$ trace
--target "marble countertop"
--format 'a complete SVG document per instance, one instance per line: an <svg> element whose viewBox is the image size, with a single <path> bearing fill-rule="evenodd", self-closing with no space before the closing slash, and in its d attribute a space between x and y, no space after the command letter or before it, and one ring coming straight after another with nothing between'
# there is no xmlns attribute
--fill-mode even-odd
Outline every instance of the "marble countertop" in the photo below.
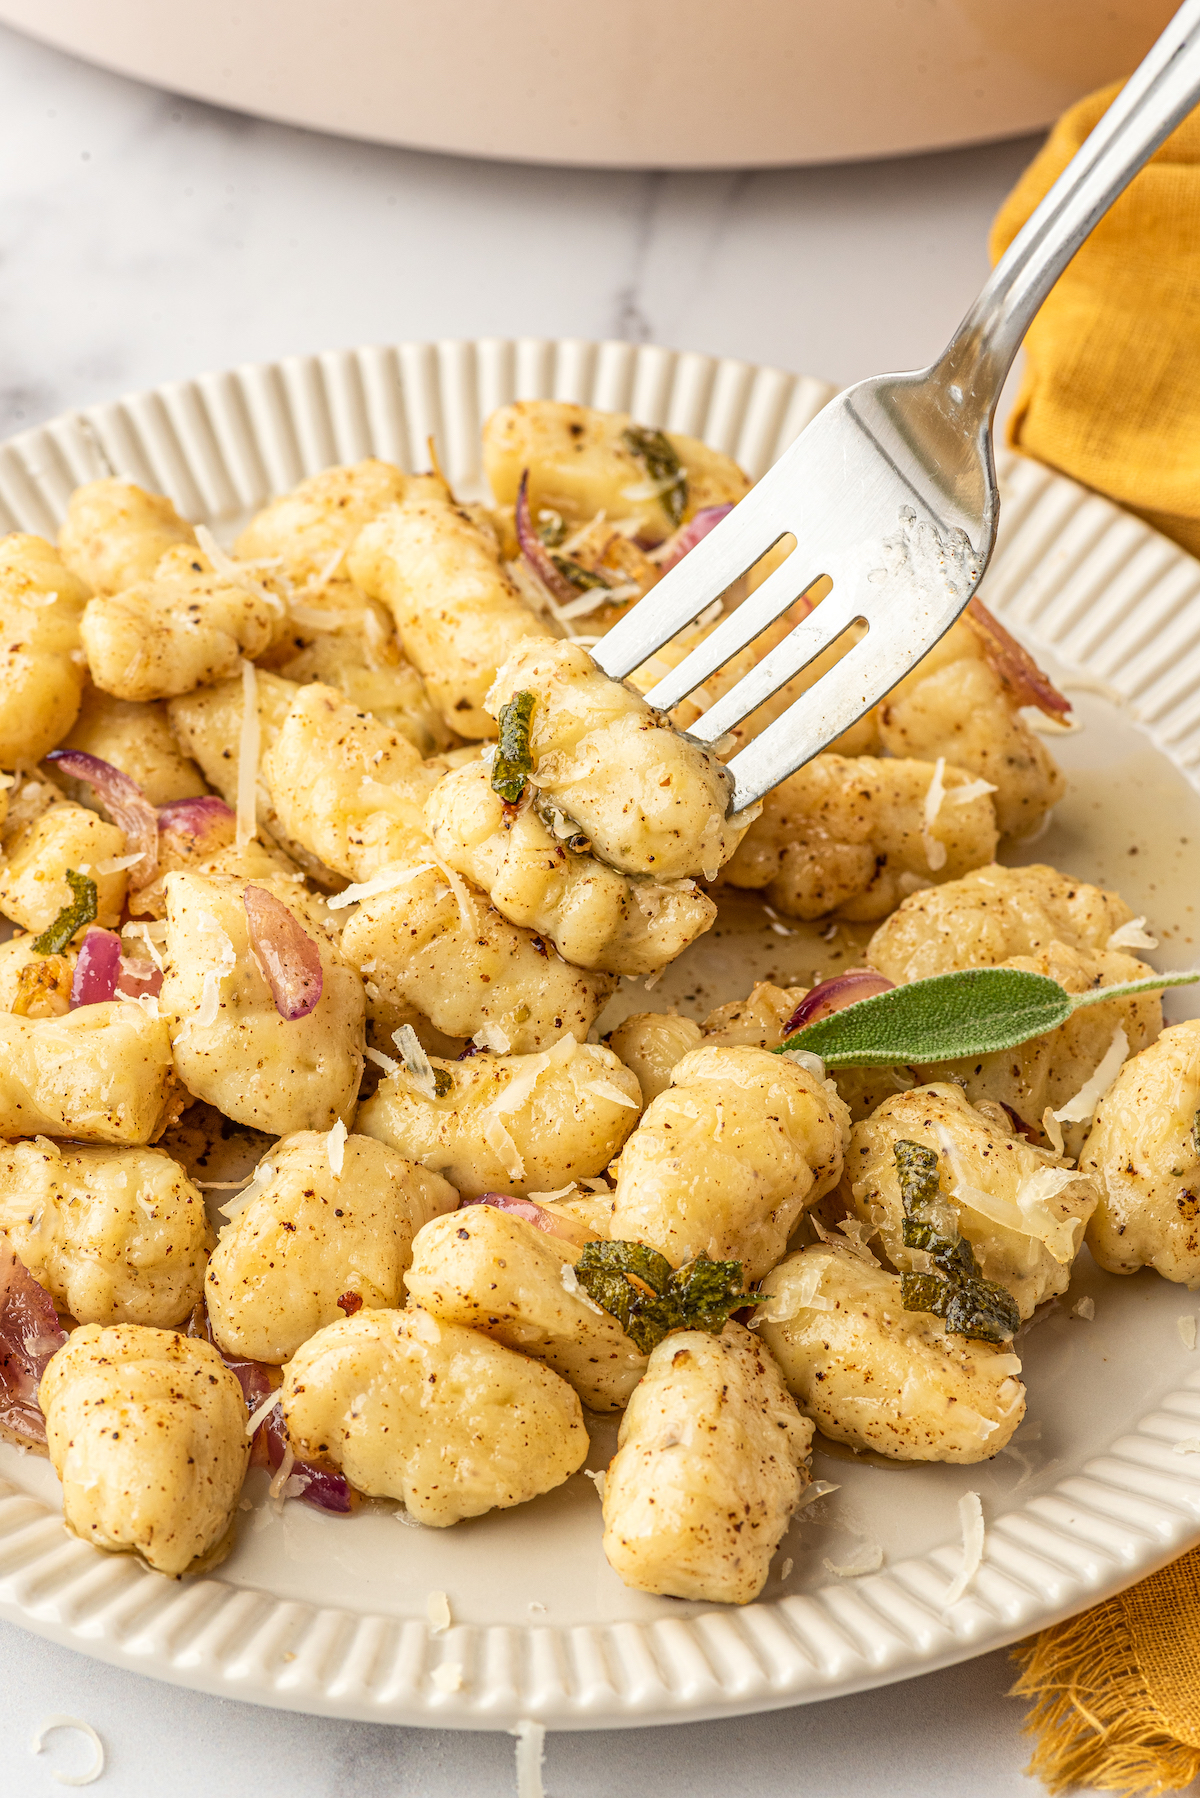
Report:
<svg viewBox="0 0 1200 1798"><path fill-rule="evenodd" d="M372 341L482 335L562 335L654 341L812 372L837 382L926 361L939 350L984 278L987 222L1034 147L1027 141L878 164L721 175L567 171L434 157L318 136L238 116L125 81L0 29L0 437L61 410L229 364ZM109 1763L96 1791L118 1798L170 1790L175 1798L272 1793L314 1798L353 1789L358 1798L505 1798L516 1790L509 1738L340 1723L212 1699L110 1668L3 1624L0 1628L0 1798L57 1791L50 1763L68 1772L86 1763L80 1738L59 1736L40 1760L29 1756L32 1733L53 1712L86 1718L106 1741ZM1041 1790L1023 1777L1022 1708L1004 1697L1013 1669L996 1655L870 1694L746 1719L656 1730L552 1736L547 1747L547 1798L601 1798L636 1787L706 1798L737 1788L829 1798L955 1798L964 1789L999 1798Z"/></svg>

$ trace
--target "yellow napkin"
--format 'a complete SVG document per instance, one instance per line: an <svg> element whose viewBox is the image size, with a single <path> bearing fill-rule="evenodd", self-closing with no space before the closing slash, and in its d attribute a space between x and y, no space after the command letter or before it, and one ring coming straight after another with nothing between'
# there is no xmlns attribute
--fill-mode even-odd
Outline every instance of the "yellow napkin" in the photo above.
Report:
<svg viewBox="0 0 1200 1798"><path fill-rule="evenodd" d="M1178 129L1097 227L1051 293L1026 337L1026 369L1007 435L1012 445L1111 497L1196 554L1200 554L1200 110ZM1159 1793L1179 1789L1200 1775L1200 1554L1199 1548L1119 1596L1020 1645L1014 1655L1022 1671L1014 1693L1033 1699L1028 1726L1037 1743L1030 1769L1056 1794L1076 1785L1107 1791ZM1117 93L1119 83L1083 100L1064 115L1001 209L993 228L990 250L997 259Z"/></svg>
<svg viewBox="0 0 1200 1798"><path fill-rule="evenodd" d="M1026 371L1007 432L1010 444L1114 499L1192 552L1200 555L1200 110L1181 125L1099 224L1057 283L1026 337ZM996 217L989 243L997 259L1119 91L1119 83L1084 99L1064 114Z"/></svg>

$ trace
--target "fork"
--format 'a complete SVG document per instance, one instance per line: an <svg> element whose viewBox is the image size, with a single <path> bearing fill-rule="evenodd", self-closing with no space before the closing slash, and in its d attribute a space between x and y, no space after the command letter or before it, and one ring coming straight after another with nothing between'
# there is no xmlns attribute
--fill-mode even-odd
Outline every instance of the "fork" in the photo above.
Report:
<svg viewBox="0 0 1200 1798"><path fill-rule="evenodd" d="M942 356L925 370L873 377L848 388L829 402L749 494L592 648L593 657L611 677L625 678L696 620L773 547L795 540L785 560L644 696L655 708L669 712L776 621L823 576L833 584L827 595L689 728L690 736L711 747L843 637L852 643L845 654L727 764L733 779L730 812L746 809L827 746L883 698L930 650L969 603L994 546L999 508L991 425L1002 387L1029 324L1062 270L1132 178L1200 99L1200 0L1186 1L1004 254Z"/></svg>

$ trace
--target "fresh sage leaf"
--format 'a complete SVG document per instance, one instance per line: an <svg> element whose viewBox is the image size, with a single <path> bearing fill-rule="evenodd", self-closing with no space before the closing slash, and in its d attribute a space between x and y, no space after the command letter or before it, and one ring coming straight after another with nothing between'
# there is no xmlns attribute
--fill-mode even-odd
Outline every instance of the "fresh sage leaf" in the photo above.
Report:
<svg viewBox="0 0 1200 1798"><path fill-rule="evenodd" d="M1050 978L1027 970L1000 968L967 969L910 983L856 1002L790 1036L775 1052L801 1050L818 1055L829 1067L917 1065L946 1061L1009 1049L1061 1026L1079 1007L1200 981L1200 971L1173 971L1072 994Z"/></svg>
<svg viewBox="0 0 1200 1798"><path fill-rule="evenodd" d="M501 707L498 716L499 739L491 774L490 787L507 803L516 804L522 797L528 777L532 771L532 756L530 746L530 731L535 699L533 692L521 691L509 702Z"/></svg>
<svg viewBox="0 0 1200 1798"><path fill-rule="evenodd" d="M926 1311L943 1318L947 1333L997 1343L1011 1339L1020 1323L1019 1310L1011 1294L999 1284L984 1279L970 1242L961 1233L953 1239L941 1233L930 1213L938 1210L941 1201L939 1157L931 1148L908 1140L896 1141L893 1152L904 1211L902 1239L905 1246L926 1252L938 1271L901 1274L901 1299L906 1310Z"/></svg>
<svg viewBox="0 0 1200 1798"><path fill-rule="evenodd" d="M51 924L31 945L33 953L44 956L61 954L80 929L95 922L98 915L98 899L96 882L72 869L65 870L65 878L74 896L72 901L65 906Z"/></svg>
<svg viewBox="0 0 1200 1798"><path fill-rule="evenodd" d="M649 1354L671 1331L694 1328L718 1335L733 1311L762 1301L760 1296L743 1291L743 1268L738 1261L717 1262L702 1254L676 1272L661 1253L640 1242L596 1240L585 1245L574 1268L577 1281L597 1304L614 1316L642 1352Z"/></svg>

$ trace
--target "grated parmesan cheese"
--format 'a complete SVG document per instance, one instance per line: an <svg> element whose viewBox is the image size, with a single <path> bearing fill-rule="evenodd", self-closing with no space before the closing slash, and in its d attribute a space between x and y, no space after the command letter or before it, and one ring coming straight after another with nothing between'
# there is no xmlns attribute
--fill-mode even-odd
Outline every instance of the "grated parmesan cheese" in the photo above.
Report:
<svg viewBox="0 0 1200 1798"><path fill-rule="evenodd" d="M186 1021L188 1026L207 1028L216 1023L220 1009L220 992L222 980L236 968L237 957L232 941L212 912L205 910L199 913L197 920L202 940L202 950L213 957L215 965L203 972L200 1003L194 1016Z"/></svg>
<svg viewBox="0 0 1200 1798"><path fill-rule="evenodd" d="M514 1180L523 1180L525 1176L525 1164L514 1140L497 1115L487 1116L483 1131L484 1139L504 1168L509 1177Z"/></svg>
<svg viewBox="0 0 1200 1798"><path fill-rule="evenodd" d="M431 1682L438 1691L449 1695L462 1689L464 1672L462 1664L458 1662L442 1662L431 1673Z"/></svg>
<svg viewBox="0 0 1200 1798"><path fill-rule="evenodd" d="M1090 1078L1069 1103L1052 1114L1059 1123L1081 1123L1090 1120L1102 1099L1116 1079L1129 1053L1128 1039L1123 1027L1118 1026L1115 1030L1108 1050Z"/></svg>
<svg viewBox="0 0 1200 1798"><path fill-rule="evenodd" d="M406 868L392 867L386 868L364 882L348 886L340 893L328 898L326 902L327 909L334 911L379 895L406 883L420 874L434 868L435 862L423 862Z"/></svg>
<svg viewBox="0 0 1200 1798"><path fill-rule="evenodd" d="M1172 1446L1173 1452L1180 1455L1192 1453L1200 1453L1200 1437L1178 1439Z"/></svg>
<svg viewBox="0 0 1200 1798"><path fill-rule="evenodd" d="M945 757L938 757L925 799L921 837L926 860L931 872L936 872L946 865L947 853L946 845L933 836L933 830L946 795L944 780Z"/></svg>
<svg viewBox="0 0 1200 1798"><path fill-rule="evenodd" d="M1144 915L1130 920L1111 933L1105 945L1106 950L1146 949L1153 950L1159 947L1159 941L1145 930L1147 920Z"/></svg>
<svg viewBox="0 0 1200 1798"><path fill-rule="evenodd" d="M432 1633L441 1633L449 1630L452 1622L451 1612L447 1594L441 1591L433 1591L428 1594L426 1602L426 1613Z"/></svg>
<svg viewBox="0 0 1200 1798"><path fill-rule="evenodd" d="M266 605L276 616L283 617L285 608L281 600L255 580L248 569L225 551L207 527L201 524L194 527L197 545L208 560L215 574Z"/></svg>
<svg viewBox="0 0 1200 1798"><path fill-rule="evenodd" d="M392 1039L400 1053L405 1069L422 1095L432 1100L437 1098L435 1073L431 1063L412 1026L406 1023L393 1032Z"/></svg>
<svg viewBox="0 0 1200 1798"><path fill-rule="evenodd" d="M881 1544L873 1540L863 1542L857 1555L847 1563L835 1563L827 1557L823 1557L823 1564L827 1571L839 1578L856 1578L879 1570L883 1566L884 1552Z"/></svg>
<svg viewBox="0 0 1200 1798"><path fill-rule="evenodd" d="M474 1034L471 1040L475 1047L501 1055L507 1054L511 1048L511 1039L507 1032L498 1024L489 1022L481 1026Z"/></svg>
<svg viewBox="0 0 1200 1798"><path fill-rule="evenodd" d="M244 661L242 665L243 697L238 756L236 797L236 847L242 848L255 837L257 830L257 784L260 749L260 722L259 718L256 669L252 662Z"/></svg>
<svg viewBox="0 0 1200 1798"><path fill-rule="evenodd" d="M1079 1299L1072 1309L1072 1315L1076 1316L1085 1321L1092 1321L1095 1316L1095 1300L1086 1295Z"/></svg>
<svg viewBox="0 0 1200 1798"><path fill-rule="evenodd" d="M294 1494L288 1492L287 1488L295 1465L295 1456L290 1443L285 1443L283 1457L269 1485L268 1494L271 1501L281 1503L283 1499Z"/></svg>
<svg viewBox="0 0 1200 1798"><path fill-rule="evenodd" d="M380 1067L386 1075L390 1077L396 1075L400 1070L401 1064L382 1052L372 1047L367 1047L364 1052L366 1058Z"/></svg>
<svg viewBox="0 0 1200 1798"><path fill-rule="evenodd" d="M1080 1179L1076 1169L1042 1166L1023 1181L1012 1201L989 1193L968 1181L953 1139L944 1126L938 1125L936 1132L947 1169L951 1197L987 1220L1022 1235L1041 1241L1053 1258L1065 1266L1074 1259L1085 1221L1078 1217L1056 1218L1048 1208L1048 1203L1060 1190Z"/></svg>
<svg viewBox="0 0 1200 1798"><path fill-rule="evenodd" d="M576 1183L572 1182L562 1188L551 1191L530 1191L526 1196L532 1201L539 1204L556 1201L564 1198L569 1194L576 1190Z"/></svg>
<svg viewBox="0 0 1200 1798"><path fill-rule="evenodd" d="M963 1566L947 1592L943 1605L943 1612L947 1611L964 1596L982 1563L985 1543L985 1524L980 1496L974 1492L968 1492L959 1499L959 1513L963 1542Z"/></svg>
<svg viewBox="0 0 1200 1798"><path fill-rule="evenodd" d="M1065 1141L1060 1123L1051 1109L1047 1107L1043 1112L1042 1121L1042 1129L1049 1140L1054 1154L1061 1159L1065 1156Z"/></svg>
<svg viewBox="0 0 1200 1798"><path fill-rule="evenodd" d="M1195 1350L1197 1339L1197 1320L1194 1314L1185 1314L1177 1317L1177 1329L1179 1337L1185 1348L1189 1350Z"/></svg>
<svg viewBox="0 0 1200 1798"><path fill-rule="evenodd" d="M544 1759L545 1726L540 1723L523 1717L509 1733L517 1738L516 1752L517 1798L545 1798L542 1774Z"/></svg>
<svg viewBox="0 0 1200 1798"><path fill-rule="evenodd" d="M274 1177L276 1170L269 1161L263 1161L255 1171L248 1183L243 1184L241 1190L236 1198L219 1207L220 1214L232 1221L249 1203L263 1191ZM220 1189L224 1189L224 1183L215 1183Z"/></svg>
<svg viewBox="0 0 1200 1798"><path fill-rule="evenodd" d="M339 1117L326 1135L326 1151L330 1167L335 1178L340 1178L342 1174L347 1133L344 1121Z"/></svg>
<svg viewBox="0 0 1200 1798"><path fill-rule="evenodd" d="M99 1779L105 1768L106 1758L104 1744L95 1729L85 1721L66 1714L53 1714L43 1722L31 1742L31 1754L42 1754L46 1736L56 1729L69 1729L77 1731L88 1738L94 1750L93 1764L82 1773L70 1774L51 1768L51 1775L58 1783L78 1787L90 1784Z"/></svg>
<svg viewBox="0 0 1200 1798"><path fill-rule="evenodd" d="M604 1504L606 1493L606 1474L605 1470L597 1471L582 1469L584 1477L593 1483L600 1502Z"/></svg>
<svg viewBox="0 0 1200 1798"><path fill-rule="evenodd" d="M245 1427L245 1432L247 1439L251 1439L279 1402L280 1394L279 1390L272 1390L249 1417Z"/></svg>
<svg viewBox="0 0 1200 1798"><path fill-rule="evenodd" d="M583 1090L602 1100L624 1107L640 1111L641 1107L638 1101L631 1098L611 1080L597 1079L585 1083Z"/></svg>
<svg viewBox="0 0 1200 1798"><path fill-rule="evenodd" d="M561 1273L561 1282L564 1289L570 1296L579 1300L591 1311L602 1317L608 1315L579 1282L573 1264L568 1261L562 1264Z"/></svg>

